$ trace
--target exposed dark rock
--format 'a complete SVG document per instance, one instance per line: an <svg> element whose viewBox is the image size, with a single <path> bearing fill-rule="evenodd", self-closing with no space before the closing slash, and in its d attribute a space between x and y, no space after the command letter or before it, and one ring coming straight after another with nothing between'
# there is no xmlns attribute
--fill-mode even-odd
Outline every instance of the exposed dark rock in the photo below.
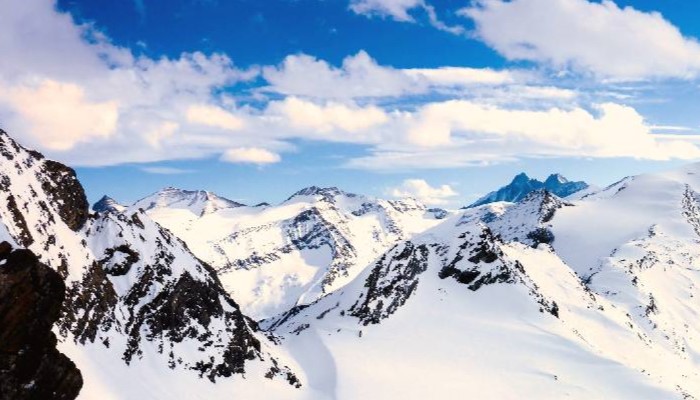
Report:
<svg viewBox="0 0 700 400"><path fill-rule="evenodd" d="M89 204L82 186L78 180L74 170L60 163L50 160L44 160L44 164L42 170L43 174L38 177L42 184L42 188L49 196L58 209L59 215L64 222L72 229L76 231L82 227L86 221L89 215Z"/></svg>
<svg viewBox="0 0 700 400"><path fill-rule="evenodd" d="M123 207L115 200L109 196L105 195L97 202L92 206L93 210L98 213L113 212L119 212Z"/></svg>
<svg viewBox="0 0 700 400"><path fill-rule="evenodd" d="M105 249L105 257L100 261L106 273L113 276L121 276L127 274L133 265L140 260L139 254L131 248L127 243L113 248ZM121 255L125 259L120 262L115 261L115 258Z"/></svg>
<svg viewBox="0 0 700 400"><path fill-rule="evenodd" d="M85 271L82 281L73 283L68 289L66 299L62 312L62 317L60 322L61 332L64 336L70 331L79 343L94 342L98 331L108 331L114 322L114 308L118 301L117 295L103 268L99 263L95 262L92 266Z"/></svg>
<svg viewBox="0 0 700 400"><path fill-rule="evenodd" d="M6 205L12 217L14 225L17 229L19 231L17 239L19 243L23 246L29 246L35 241L31 234L24 216L18 207L17 203L13 194L8 194Z"/></svg>
<svg viewBox="0 0 700 400"><path fill-rule="evenodd" d="M81 374L74 363L56 349L57 340L51 329L59 316L60 308L64 298L65 286L59 274L43 264L39 263L37 257L29 250L12 250L5 241L0 246L0 258L4 263L0 268L0 397L13 400L32 399L75 399L83 385Z"/></svg>
<svg viewBox="0 0 700 400"><path fill-rule="evenodd" d="M527 238L533 242L532 247L536 248L540 243L548 244L552 244L554 241L554 234L548 228L540 227L528 233Z"/></svg>
<svg viewBox="0 0 700 400"><path fill-rule="evenodd" d="M150 340L161 337L166 337L172 342L179 343L186 339L194 339L205 343L212 334L208 328L203 331L193 328L196 326L209 327L213 318L224 317L233 338L223 353L223 362L216 364L212 362L200 362L192 368L213 382L219 377L228 377L234 374L241 374L245 372L245 362L260 357L261 343L253 334L249 321L239 312L237 304L230 299L218 284L193 279L186 271L175 283L167 286L150 302L142 308L129 324L129 346L124 355L125 361L130 362L134 355L139 355L138 344L145 329ZM228 308L221 301L227 301Z"/></svg>
<svg viewBox="0 0 700 400"><path fill-rule="evenodd" d="M425 245L416 245L410 242L404 242L382 257L373 268L365 283L367 290L365 296L357 301L349 310L350 315L357 317L364 325L375 324L388 317L405 304L408 299L415 291L418 285L418 276L427 270L428 264L429 248Z"/></svg>

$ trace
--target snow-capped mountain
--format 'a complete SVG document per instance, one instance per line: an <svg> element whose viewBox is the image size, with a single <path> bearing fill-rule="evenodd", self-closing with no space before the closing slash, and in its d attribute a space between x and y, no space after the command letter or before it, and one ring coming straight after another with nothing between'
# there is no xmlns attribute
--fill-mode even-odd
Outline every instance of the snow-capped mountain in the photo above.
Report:
<svg viewBox="0 0 700 400"><path fill-rule="evenodd" d="M98 213L114 212L118 213L123 211L127 208L119 203L111 197L105 195L97 202L92 206L92 210Z"/></svg>
<svg viewBox="0 0 700 400"><path fill-rule="evenodd" d="M160 209L183 210L199 217L222 210L234 208L243 207L243 204L218 196L212 192L200 190L198 191L190 191L177 189L172 187L168 187L135 203L132 208L148 211L155 209Z"/></svg>
<svg viewBox="0 0 700 400"><path fill-rule="evenodd" d="M11 243L28 249L39 256L42 263L57 271L65 281L67 292L58 323L61 351L67 354L83 372L85 398L105 398L103 393L121 393L115 398L163 397L163 386L184 395L194 390L215 393L245 386L244 373L249 382L271 386L271 390L293 391L300 382L286 364L283 353L266 334L259 332L256 323L244 315L222 286L213 269L190 253L185 244L141 212L103 212L91 215L84 192L73 170L20 146L4 132L0 132L0 237L9 237ZM153 386L139 377L161 376L161 381ZM125 378L130 380L129 388L122 388ZM217 386L212 383L222 381L227 382Z"/></svg>
<svg viewBox="0 0 700 400"><path fill-rule="evenodd" d="M544 189L562 198L564 198L587 189L589 185L583 181L574 182L568 180L560 174L551 174L544 182L531 178L526 173L520 173L514 177L511 183L493 192L492 191L465 208L472 208L487 204L501 201L514 202L520 201L530 193L537 190Z"/></svg>
<svg viewBox="0 0 700 400"><path fill-rule="evenodd" d="M698 319L700 272L700 163L675 171L628 178L577 201L565 201L546 191L531 192L518 203L494 203L470 209L421 234L394 246L348 285L308 306L294 308L286 314L264 321L263 326L284 337L282 344L295 356L312 387L332 398L423 398L428 396L443 398L643 398L683 399L700 398L700 323Z"/></svg>
<svg viewBox="0 0 700 400"><path fill-rule="evenodd" d="M268 398L272 399L437 398L635 398L700 399L700 263L700 163L667 172L629 177L607 187L564 199L543 187L530 190L515 201L492 202L453 214L426 207L413 200L389 201L348 193L336 188L307 187L278 205L245 206L207 192L167 189L125 208L107 197L90 214L82 187L71 169L23 148L0 131L0 242L30 250L65 281L66 295L57 327L58 349L74 362L83 375L82 398ZM8 249L0 249L0 268L6 268ZM254 318L269 317L257 323L245 314L250 309Z"/></svg>
<svg viewBox="0 0 700 400"><path fill-rule="evenodd" d="M187 243L193 253L214 267L224 286L242 307L245 313L255 318L269 317L283 312L296 305L309 303L349 282L368 264L393 244L439 223L448 213L442 209L430 209L414 200L381 200L345 192L337 188L308 187L299 191L277 206L263 205L248 207L204 191L188 191L169 188L142 199L129 208L131 213L141 208L152 218Z"/></svg>

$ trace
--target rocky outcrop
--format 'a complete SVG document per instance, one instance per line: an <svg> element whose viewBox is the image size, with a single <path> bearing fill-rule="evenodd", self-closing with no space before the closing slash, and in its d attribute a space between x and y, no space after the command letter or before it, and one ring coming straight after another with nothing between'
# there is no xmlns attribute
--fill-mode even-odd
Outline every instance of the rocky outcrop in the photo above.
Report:
<svg viewBox="0 0 700 400"><path fill-rule="evenodd" d="M75 399L83 385L81 374L74 363L56 349L57 339L51 330L58 317L65 294L65 286L59 274L40 262L31 251L22 249L13 250L7 242L0 243L0 397L7 399Z"/></svg>
<svg viewBox="0 0 700 400"><path fill-rule="evenodd" d="M44 160L43 167L41 173L37 173L37 177L42 183L43 190L57 207L60 217L72 230L77 231L84 225L89 215L89 204L82 186L78 180L74 170L60 163L50 160Z"/></svg>
<svg viewBox="0 0 700 400"><path fill-rule="evenodd" d="M13 318L10 324L0 320L0 329L9 326L18 329L16 338L33 337L26 332L50 332L51 325L58 319L58 332L63 342L74 342L77 348L94 343L103 346L115 361L146 368L159 362L166 368L192 370L212 380L260 370L259 377L280 378L292 382L293 373L274 356L273 344L250 323L223 289L213 270L192 255L186 245L139 211L90 213L84 191L73 170L17 143L4 132L0 130L0 219L6 228L6 237L28 250L18 251L27 265L38 264L30 251L40 257L42 268L57 272L26 272L31 279L20 286L6 286L10 298L26 296L32 284L49 285L38 292L43 297L4 301L0 306L8 317ZM59 393L64 383L76 380L65 376L68 360L55 353L45 360L40 357L57 339L52 335L32 343L30 351L0 336L0 341L12 351L22 351L20 362L7 361L5 368L22 390L28 390L37 385ZM198 191L193 198L207 200L212 207L230 206L230 203ZM57 381L32 381L29 371L43 372L42 368L48 368L45 378ZM41 313L24 310L33 307L31 301L41 301ZM52 283L54 278L36 278L58 274L58 283ZM53 398L49 395L31 396L38 399ZM0 390L0 399L6 398L4 390Z"/></svg>
<svg viewBox="0 0 700 400"><path fill-rule="evenodd" d="M379 260L374 266L365 283L367 289L366 294L350 308L349 314L359 318L364 325L375 324L388 317L405 304L408 299L415 291L419 282L418 276L427 270L429 250L426 245L417 245L408 241L397 246Z"/></svg>

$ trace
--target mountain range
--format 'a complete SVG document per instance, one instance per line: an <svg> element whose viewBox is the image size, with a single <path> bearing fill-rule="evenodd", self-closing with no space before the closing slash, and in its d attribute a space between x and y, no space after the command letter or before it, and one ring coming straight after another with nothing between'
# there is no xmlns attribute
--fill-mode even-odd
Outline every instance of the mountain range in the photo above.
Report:
<svg viewBox="0 0 700 400"><path fill-rule="evenodd" d="M330 188L308 187L279 204L247 206L209 192L166 188L128 206L106 197L90 209L83 189L73 170L25 148L0 131L0 287L22 287L26 298L0 304L0 338L27 338L2 355L0 371L22 372L24 350L44 356L31 358L38 366L54 362L58 370L34 369L35 375L3 373L0 388L17 381L26 398L36 398L49 387L63 389L64 398L107 399L149 398L160 399L252 399L461 398L700 399L700 246L700 163L673 170L629 177L600 190L553 174L544 183L519 174L512 183L458 212L430 208L414 200L383 200ZM40 321L40 329L26 330L28 322L12 307L37 303L56 311ZM26 279L41 275L51 291ZM66 376L64 386L49 377ZM53 340L48 329L55 319Z"/></svg>
<svg viewBox="0 0 700 400"><path fill-rule="evenodd" d="M570 181L559 174L551 174L544 182L531 178L526 173L520 173L514 177L511 183L487 194L465 208L474 208L485 204L502 201L511 202L517 202L523 199L530 193L537 190L544 189L562 198L570 196L590 188L586 182L580 181Z"/></svg>

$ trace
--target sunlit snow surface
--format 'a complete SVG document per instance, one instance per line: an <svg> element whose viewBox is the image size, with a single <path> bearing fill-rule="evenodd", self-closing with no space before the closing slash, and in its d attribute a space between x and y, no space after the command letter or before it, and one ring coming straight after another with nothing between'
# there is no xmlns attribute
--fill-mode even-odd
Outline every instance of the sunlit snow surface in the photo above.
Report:
<svg viewBox="0 0 700 400"><path fill-rule="evenodd" d="M140 310L143 304L117 303L114 324L101 330L95 343L80 344L62 335L59 348L75 361L85 377L82 399L382 399L467 398L490 399L667 399L700 398L700 177L700 164L673 171L627 178L607 188L572 199L562 199L535 192L517 204L494 203L439 219L436 213L414 202L387 202L344 193L302 193L276 206L246 207L197 191L180 204L166 202L158 207L137 205L187 243L187 248L141 213L141 228L127 222L136 209L94 217L77 233L48 215L56 212L45 194L31 192L42 185L33 178L36 167L21 153L17 158L25 167L10 166L2 172L12 178L8 189L22 206L35 243L30 246L52 267L68 256L67 283L79 281L91 263L119 244L130 244L142 257L127 273L109 277L120 299L165 252L175 261L164 266L161 282L150 282L141 302L153 301L164 286L188 272L203 282L214 281L194 255L216 267L228 291L255 318L268 317L259 323L272 337L259 332L262 359L246 364L246 372L211 382L184 365L213 357L218 360L229 334L222 318L192 329L211 332L212 344L187 339L172 344L166 335L148 339L148 331L141 332L141 355L127 366L123 359L130 312ZM303 387L295 388L283 380L264 378L273 357L298 375ZM0 238L17 238L20 232L2 207ZM168 368L169 354L159 350L159 344L173 347L184 366ZM109 261L106 268L116 268L128 258L122 254ZM199 195L205 202L190 207Z"/></svg>
<svg viewBox="0 0 700 400"><path fill-rule="evenodd" d="M212 194L167 189L137 202L131 209L144 208L149 216L184 240L195 254L218 270L219 278L246 314L254 318L270 317L287 310L296 304L307 304L349 282L368 264L392 245L441 222L442 210L432 211L414 200L389 201L370 198L343 192L335 188L308 188L276 206L247 207L243 206L211 207L212 199L221 199Z"/></svg>
<svg viewBox="0 0 700 400"><path fill-rule="evenodd" d="M430 249L427 270L419 275L417 288L403 306L377 324L364 325L348 312L368 295L372 265L352 283L293 316L269 321L306 373L309 385L330 398L537 398L573 398L588 399L633 398L656 399L700 397L700 337L698 287L700 283L700 226L698 198L700 165L692 165L679 171L634 177L556 210L552 219L544 224L523 211L528 205L495 203L449 219L439 226L411 240L417 246L425 243ZM437 275L465 243L464 234L488 227L505 238L513 231L545 227L554 233L553 247L541 243L537 249L512 241L498 244L504 260L518 261L522 267L513 282L484 285L475 291L451 278L442 279ZM488 271L496 263L474 262L463 259L455 264L461 268ZM542 300L557 303L558 317L542 309ZM402 270L397 249L386 271ZM388 273L387 282L402 280Z"/></svg>

